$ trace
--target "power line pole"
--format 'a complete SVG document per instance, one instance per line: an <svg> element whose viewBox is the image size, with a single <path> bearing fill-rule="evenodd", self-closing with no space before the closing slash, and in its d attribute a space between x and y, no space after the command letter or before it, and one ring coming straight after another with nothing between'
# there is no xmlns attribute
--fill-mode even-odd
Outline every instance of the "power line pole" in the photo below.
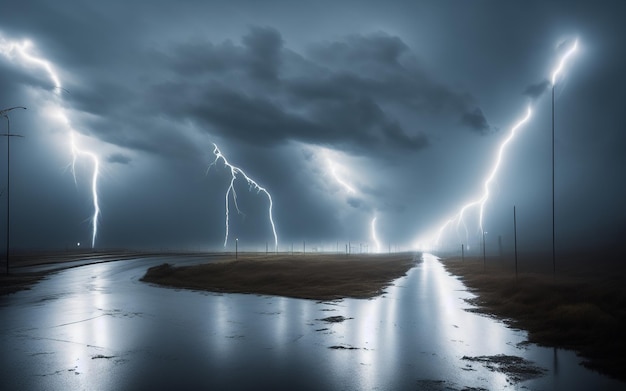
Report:
<svg viewBox="0 0 626 391"><path fill-rule="evenodd" d="M6 274L9 275L9 261L10 239L10 141L11 137L24 137L17 134L10 134L10 119L7 113L15 109L22 109L26 110L26 108L21 106L17 106L6 109L0 110L0 116L6 118L7 122L7 133L1 135L7 137L7 205L6 236Z"/></svg>
<svg viewBox="0 0 626 391"><path fill-rule="evenodd" d="M555 120L555 85L553 82L552 89L552 250L553 272L553 279L557 278L556 277L556 272L555 231L555 128L554 124Z"/></svg>
<svg viewBox="0 0 626 391"><path fill-rule="evenodd" d="M483 255L484 267L484 271L486 271L486 252L485 239L485 235L486 233L483 228L482 234L483 244Z"/></svg>
<svg viewBox="0 0 626 391"><path fill-rule="evenodd" d="M515 263L515 273L516 281L517 283L518 275L518 265L517 244L517 238L516 217L516 209L515 205L513 209L514 225L514 243Z"/></svg>

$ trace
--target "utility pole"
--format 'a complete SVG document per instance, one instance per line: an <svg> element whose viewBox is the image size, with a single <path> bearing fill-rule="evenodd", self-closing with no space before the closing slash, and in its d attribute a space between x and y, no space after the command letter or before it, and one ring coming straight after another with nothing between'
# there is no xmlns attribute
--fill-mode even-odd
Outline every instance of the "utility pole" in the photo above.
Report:
<svg viewBox="0 0 626 391"><path fill-rule="evenodd" d="M486 271L486 252L485 239L485 235L486 233L483 229L482 235L483 233L483 253L484 267L484 271Z"/></svg>
<svg viewBox="0 0 626 391"><path fill-rule="evenodd" d="M7 137L7 205L6 236L6 274L9 274L10 231L10 141L11 137L24 137L16 134L10 134L10 119L7 113L15 109L22 109L26 110L26 108L21 106L17 106L6 109L0 110L0 116L6 118L7 122L7 133L1 135Z"/></svg>
<svg viewBox="0 0 626 391"><path fill-rule="evenodd" d="M236 238L236 250L235 248L236 252L235 250L236 259L238 259L238 238Z"/></svg>
<svg viewBox="0 0 626 391"><path fill-rule="evenodd" d="M514 242L515 262L515 271L516 281L517 283L518 275L518 267L517 246L517 240L516 219L516 209L515 205L513 209L514 225Z"/></svg>
<svg viewBox="0 0 626 391"><path fill-rule="evenodd" d="M555 120L555 85L553 82L552 89L552 250L553 272L553 279L557 278L556 277L555 236L555 128L554 124Z"/></svg>

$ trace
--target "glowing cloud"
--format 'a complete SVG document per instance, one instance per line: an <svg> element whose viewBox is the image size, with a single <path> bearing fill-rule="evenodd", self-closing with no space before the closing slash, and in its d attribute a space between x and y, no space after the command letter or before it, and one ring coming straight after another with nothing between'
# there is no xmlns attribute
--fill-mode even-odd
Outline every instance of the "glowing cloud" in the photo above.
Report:
<svg viewBox="0 0 626 391"><path fill-rule="evenodd" d="M273 202L270 193L247 175L243 170L229 163L216 144L214 143L214 148L213 152L216 157L209 167L209 168L217 164L217 162L221 159L231 172L231 180L225 195L225 234L224 247L226 247L229 234L229 212L230 196L232 192L232 198L237 212L241 214L237 201L237 194L234 185L238 175L242 175L248 184L251 190L253 188L260 192L265 193L269 201L269 205L268 212L274 238L275 242L275 249L278 249L278 239L272 214Z"/></svg>
<svg viewBox="0 0 626 391"><path fill-rule="evenodd" d="M331 159L327 157L327 164L329 168L330 172L332 176L336 181L338 183L349 193L355 195L356 191L352 186L347 183L337 174L336 165Z"/></svg>
<svg viewBox="0 0 626 391"><path fill-rule="evenodd" d="M64 91L59 77L52 64L44 58L33 54L34 46L32 42L28 40L21 42L11 41L0 36L0 51L4 56L13 61L22 60L21 66L34 66L38 68L42 68L49 78L52 83L56 99L56 113L69 130L69 142L73 156L71 166L75 184L76 180L75 166L78 156L84 156L90 159L93 163L93 169L91 181L91 188L94 212L91 219L92 223L92 248L94 248L97 235L98 221L100 214L100 209L98 200L97 187L99 172L99 158L94 152L82 149L78 145L75 139L75 131L71 125L65 110L62 105L61 92Z"/></svg>
<svg viewBox="0 0 626 391"><path fill-rule="evenodd" d="M335 181L349 194L354 195L357 193L356 189L346 181L338 171L343 171L341 166L339 166L331 156L331 151L326 149L322 149L321 154L325 160L326 165L330 174Z"/></svg>

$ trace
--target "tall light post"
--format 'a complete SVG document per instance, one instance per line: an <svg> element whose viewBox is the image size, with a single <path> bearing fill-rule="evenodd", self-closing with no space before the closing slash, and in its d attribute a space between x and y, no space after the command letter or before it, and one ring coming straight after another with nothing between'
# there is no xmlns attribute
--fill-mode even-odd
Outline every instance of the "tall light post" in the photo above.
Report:
<svg viewBox="0 0 626 391"><path fill-rule="evenodd" d="M237 237L235 242L236 246L236 250L235 248L236 252L235 250L236 259L238 259L238 239Z"/></svg>
<svg viewBox="0 0 626 391"><path fill-rule="evenodd" d="M482 234L483 244L483 255L484 267L484 271L486 271L486 250L485 241L485 237L487 233L483 230Z"/></svg>
<svg viewBox="0 0 626 391"><path fill-rule="evenodd" d="M517 244L517 234L516 213L516 208L514 205L513 209L514 231L514 246L515 266L515 273L516 281L517 283L518 273L518 265Z"/></svg>
<svg viewBox="0 0 626 391"><path fill-rule="evenodd" d="M561 72L567 59L577 50L578 40L575 40L573 45L564 55L552 75L551 82L552 92L551 90L552 100L551 98L552 106L552 247L553 269L553 278L556 279L556 262L555 239L555 124L554 126L555 118L555 88L558 76Z"/></svg>
<svg viewBox="0 0 626 391"><path fill-rule="evenodd" d="M552 277L556 279L556 237L554 223L554 93L555 79L552 82Z"/></svg>
<svg viewBox="0 0 626 391"><path fill-rule="evenodd" d="M9 261L10 239L10 141L11 137L24 137L16 134L10 134L10 119L8 115L9 112L15 109L22 109L26 110L26 108L21 106L16 106L6 109L0 110L0 116L6 118L7 122L7 133L1 135L7 137L7 205L6 234L6 274L9 275Z"/></svg>

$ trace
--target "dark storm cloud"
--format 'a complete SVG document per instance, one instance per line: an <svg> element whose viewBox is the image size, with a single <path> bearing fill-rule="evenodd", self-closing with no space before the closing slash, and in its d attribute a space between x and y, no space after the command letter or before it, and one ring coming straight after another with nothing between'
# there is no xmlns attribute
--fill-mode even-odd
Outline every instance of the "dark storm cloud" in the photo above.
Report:
<svg viewBox="0 0 626 391"><path fill-rule="evenodd" d="M365 36L357 35L346 37L344 41L327 43L314 45L308 52L319 67L327 70L325 77L305 78L294 83L300 92L304 92L303 97L308 99L316 97L341 99L358 94L373 96L421 112L432 112L462 117L474 105L473 98L467 93L455 91L441 83L421 68L416 56L400 38L381 32Z"/></svg>
<svg viewBox="0 0 626 391"><path fill-rule="evenodd" d="M489 132L490 126L487 121L481 109L476 107L473 111L464 113L462 117L462 123L472 129L480 133L485 134Z"/></svg>
<svg viewBox="0 0 626 391"><path fill-rule="evenodd" d="M243 37L242 42L246 47L248 54L249 68L251 76L263 80L273 81L278 79L279 69L281 61L281 57L282 39L280 33L276 30L271 28L253 27L249 33Z"/></svg>
<svg viewBox="0 0 626 391"><path fill-rule="evenodd" d="M333 144L355 153L366 152L380 156L399 151L417 151L428 146L428 136L416 124L415 119L409 121L391 114L393 109L402 108L413 113L437 113L457 115L465 125L482 133L490 128L479 107L472 110L472 97L465 93L458 93L435 81L416 65L408 46L400 38L381 33L366 36L352 35L340 41L317 44L308 49L308 58L284 46L280 32L271 28L254 27L242 38L240 46L229 41L218 44L206 42L181 43L169 51L156 54L175 75L170 81L153 87L151 101L168 115L194 119L208 132L248 143L272 145L292 140L324 145Z"/></svg>
<svg viewBox="0 0 626 391"><path fill-rule="evenodd" d="M311 56L321 63L330 63L341 66L347 66L352 69L375 68L381 69L390 68L398 68L402 67L400 63L401 56L409 51L409 47L398 37L389 36L384 33L380 33L367 36L354 35L346 37L343 41L337 42L332 42L314 45L310 50Z"/></svg>
<svg viewBox="0 0 626 391"><path fill-rule="evenodd" d="M550 83L547 79L540 82L527 86L523 93L523 95L529 96L530 98L534 99L538 99L543 93L547 91L550 86Z"/></svg>
<svg viewBox="0 0 626 391"><path fill-rule="evenodd" d="M355 208L359 208L362 206L363 202L361 199L354 197L350 197L347 199L347 203L352 207Z"/></svg>
<svg viewBox="0 0 626 391"><path fill-rule="evenodd" d="M161 52L152 54L157 58L164 61L180 75L190 75L194 76L208 74L218 75L223 72L241 72L251 78L259 80L276 81L278 77L281 61L282 37L277 30L270 28L252 27L249 33L243 36L241 46L235 45L230 39L219 44L215 44L206 40L199 40L178 44L168 53Z"/></svg>
<svg viewBox="0 0 626 391"><path fill-rule="evenodd" d="M125 165L129 164L132 160L130 157L121 153L115 153L108 156L107 157L107 162L112 163L116 163Z"/></svg>

